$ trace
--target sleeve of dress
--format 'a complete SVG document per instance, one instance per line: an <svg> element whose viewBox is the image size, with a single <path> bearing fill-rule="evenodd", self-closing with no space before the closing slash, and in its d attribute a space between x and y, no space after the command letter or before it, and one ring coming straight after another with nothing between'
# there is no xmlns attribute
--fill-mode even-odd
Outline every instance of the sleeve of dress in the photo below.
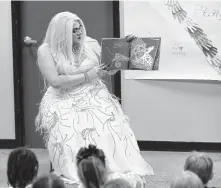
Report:
<svg viewBox="0 0 221 188"><path fill-rule="evenodd" d="M99 63L100 65L101 63L101 47L98 42L97 40L94 45L94 51L98 59Z"/></svg>
<svg viewBox="0 0 221 188"><path fill-rule="evenodd" d="M96 39L93 39L89 37L87 37L86 40L89 45L97 57L99 61L100 64L101 56L101 47L99 43Z"/></svg>
<svg viewBox="0 0 221 188"><path fill-rule="evenodd" d="M95 43L94 41L94 48L95 54L96 52L99 57L101 56L101 47L99 43L98 42L97 40Z"/></svg>

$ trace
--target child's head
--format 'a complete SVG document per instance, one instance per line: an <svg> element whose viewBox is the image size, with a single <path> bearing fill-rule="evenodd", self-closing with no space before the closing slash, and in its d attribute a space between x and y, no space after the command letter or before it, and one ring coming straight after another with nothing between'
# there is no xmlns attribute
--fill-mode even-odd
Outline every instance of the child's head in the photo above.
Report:
<svg viewBox="0 0 221 188"><path fill-rule="evenodd" d="M116 179L108 181L104 186L104 188L132 188L130 184L126 180L122 179L118 178L120 179Z"/></svg>
<svg viewBox="0 0 221 188"><path fill-rule="evenodd" d="M84 185L85 188L90 188L99 187L105 183L107 175L107 173L105 161L105 156L103 151L99 149L96 148L96 146L91 145L90 144L88 148L81 148L77 154L77 162L78 174L80 179Z"/></svg>
<svg viewBox="0 0 221 188"><path fill-rule="evenodd" d="M7 173L8 181L11 186L15 188L16 187L23 188L32 182L33 180L37 175L39 165L38 162L37 158L34 152L33 152L29 149L24 147L20 147L15 149L10 153L8 160L7 167Z"/></svg>
<svg viewBox="0 0 221 188"><path fill-rule="evenodd" d="M195 153L197 154L192 155L187 158L184 166L184 170L188 170L193 172L198 175L201 180L202 180L203 184L207 184L210 179L211 181L213 174L213 162L211 158L203 154Z"/></svg>
<svg viewBox="0 0 221 188"><path fill-rule="evenodd" d="M54 174L48 174L50 175L42 176L40 177L35 180L32 186L32 188L65 188L65 186L63 180L62 181L60 177L59 177Z"/></svg>
<svg viewBox="0 0 221 188"><path fill-rule="evenodd" d="M204 188L204 186L202 182L198 176L194 173L190 171L183 171L181 175L173 180L170 187L173 188Z"/></svg>

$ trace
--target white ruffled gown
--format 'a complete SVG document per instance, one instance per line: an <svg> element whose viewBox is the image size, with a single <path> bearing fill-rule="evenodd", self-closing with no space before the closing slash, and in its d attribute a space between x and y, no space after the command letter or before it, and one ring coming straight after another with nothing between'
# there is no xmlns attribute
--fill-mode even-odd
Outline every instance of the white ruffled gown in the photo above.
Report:
<svg viewBox="0 0 221 188"><path fill-rule="evenodd" d="M144 181L144 176L154 174L152 167L142 158L135 136L130 127L129 120L125 115L117 99L111 95L102 80L98 79L92 82L79 85L70 89L56 89L52 87L49 87L44 95L40 104L38 116L36 118L36 128L44 133L44 138L49 154L49 156L56 174L62 175L75 183L79 182L76 164L76 154L80 148L92 144L103 150L106 156L108 169L113 172L109 177L112 179L116 177L123 177L127 178L134 183L138 181ZM91 47L94 43L96 47L95 40L89 38L87 42L91 42ZM99 54L99 50L94 50ZM133 174L134 179L133 179L131 174Z"/></svg>

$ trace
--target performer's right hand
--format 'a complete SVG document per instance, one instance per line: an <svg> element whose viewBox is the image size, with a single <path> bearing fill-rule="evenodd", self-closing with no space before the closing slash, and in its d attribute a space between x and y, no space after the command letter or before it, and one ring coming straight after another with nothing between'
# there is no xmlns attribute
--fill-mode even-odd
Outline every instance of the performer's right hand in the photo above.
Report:
<svg viewBox="0 0 221 188"><path fill-rule="evenodd" d="M107 75L112 76L116 74L119 70L109 70L111 71L107 71Z"/></svg>
<svg viewBox="0 0 221 188"><path fill-rule="evenodd" d="M88 71L87 74L89 78L89 81L91 81L99 77L98 72L98 68L96 67L94 67Z"/></svg>

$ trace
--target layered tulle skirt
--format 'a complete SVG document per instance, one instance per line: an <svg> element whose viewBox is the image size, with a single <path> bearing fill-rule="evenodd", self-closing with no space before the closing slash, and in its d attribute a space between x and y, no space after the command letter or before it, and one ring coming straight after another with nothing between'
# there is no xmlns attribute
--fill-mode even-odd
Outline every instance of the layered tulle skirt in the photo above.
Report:
<svg viewBox="0 0 221 188"><path fill-rule="evenodd" d="M105 85L100 79L91 83L83 84L71 89L55 89L50 86L44 95L40 104L39 111L36 120L36 129L42 132L45 143L49 153L50 160L56 173L65 177L74 183L79 181L77 173L76 160L75 158L77 153L80 148L92 144L103 150L106 156L107 164L108 169L111 173L109 177L111 179L119 177L128 179L133 184L137 182L144 183L144 177L147 175L153 175L153 168L142 158L134 133L130 127L129 120L125 115L118 101L114 96L110 94Z"/></svg>

